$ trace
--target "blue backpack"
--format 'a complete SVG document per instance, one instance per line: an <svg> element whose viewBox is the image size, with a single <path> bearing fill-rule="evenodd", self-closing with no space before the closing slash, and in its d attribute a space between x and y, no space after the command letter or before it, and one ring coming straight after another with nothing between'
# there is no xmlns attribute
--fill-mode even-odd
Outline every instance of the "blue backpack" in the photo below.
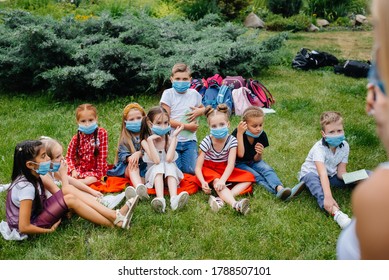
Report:
<svg viewBox="0 0 389 280"><path fill-rule="evenodd" d="M230 87L222 84L223 79L219 74L215 74L215 75L211 77L206 80L207 85L205 85L206 89L203 96L202 102L205 107L209 105L216 109L218 104L225 103L230 109L232 113L233 109L232 91Z"/></svg>

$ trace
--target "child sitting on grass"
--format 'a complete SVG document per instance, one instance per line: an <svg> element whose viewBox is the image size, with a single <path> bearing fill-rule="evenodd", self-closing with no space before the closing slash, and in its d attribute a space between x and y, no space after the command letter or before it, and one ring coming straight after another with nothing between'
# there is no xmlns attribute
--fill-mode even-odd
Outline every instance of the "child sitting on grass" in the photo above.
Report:
<svg viewBox="0 0 389 280"><path fill-rule="evenodd" d="M346 166L348 162L349 150L349 144L346 142L344 134L343 119L340 113L331 111L322 113L320 119L322 139L316 142L309 152L307 157L301 168L300 175L300 182L304 181L306 186L314 197L315 197L320 208L325 210L329 214L333 216L335 220L342 229L346 227L351 221L347 214L343 213L332 195L330 185L338 187L345 187L346 185L341 177L346 171Z"/></svg>
<svg viewBox="0 0 389 280"><path fill-rule="evenodd" d="M184 207L188 201L189 195L186 191L182 191L177 195L179 184L183 178L183 174L177 166L175 162L178 156L175 149L177 144L177 136L183 129L183 125L177 127L170 137L169 136L171 129L169 115L166 110L159 106L150 109L146 117L142 119L141 134L141 145L145 152L143 159L147 164L147 171L145 176L146 186L150 188L155 188L156 196L151 202L152 207L156 212L165 213L166 203L164 196L164 188L166 183L169 190L170 198L170 206L173 211Z"/></svg>
<svg viewBox="0 0 389 280"><path fill-rule="evenodd" d="M237 128L233 131L232 135L236 137L238 141L238 145L236 167L250 172L254 175L257 183L265 187L270 192L276 195L276 197L282 200L288 200L298 195L304 188L304 184L302 181L292 189L284 187L273 168L270 167L263 159L263 153L265 148L269 146L269 142L266 133L263 129L264 125L264 112L258 107L252 106L249 107L243 112L242 119Z"/></svg>
<svg viewBox="0 0 389 280"><path fill-rule="evenodd" d="M120 137L119 137L117 154L115 160L115 167L112 169L107 171L107 176L116 176L129 178L133 186L128 186L126 189L126 197L129 198L139 195L140 199L148 199L149 197L146 186L144 184L144 178L146 171L146 164L142 159L142 154L140 140L141 123L146 114L143 108L137 103L130 103L124 108L122 116L121 129Z"/></svg>
<svg viewBox="0 0 389 280"><path fill-rule="evenodd" d="M249 201L246 197L236 202L235 197L250 187L251 183L255 181L253 177L249 172L235 168L236 151L238 144L236 138L229 134L229 107L225 104L219 104L215 110L210 106L206 106L205 114L207 118L210 129L210 134L203 139L200 145L201 150L198 158L195 171L201 187L206 194L211 194L210 184L219 197L210 196L209 201L212 210L216 212L224 206L224 202L232 206L233 209L245 215L249 212ZM226 187L232 183L236 184L231 189Z"/></svg>
<svg viewBox="0 0 389 280"><path fill-rule="evenodd" d="M66 156L67 163L69 168L68 172L72 177L77 179L87 185L100 181L103 176L105 176L108 168L107 162L108 144L108 137L107 132L104 128L98 127L97 121L98 119L96 108L90 104L82 104L76 108L76 119L78 126L78 131L76 135L74 135L69 144Z"/></svg>

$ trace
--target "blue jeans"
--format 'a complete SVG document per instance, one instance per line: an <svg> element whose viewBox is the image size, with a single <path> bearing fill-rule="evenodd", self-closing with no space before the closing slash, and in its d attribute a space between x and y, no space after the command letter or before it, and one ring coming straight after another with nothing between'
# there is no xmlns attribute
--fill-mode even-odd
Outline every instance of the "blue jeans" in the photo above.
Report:
<svg viewBox="0 0 389 280"><path fill-rule="evenodd" d="M316 174L312 172L310 172L300 179L300 181L304 181L306 186L314 197L315 197L320 208L324 210L324 194L319 176ZM344 182L344 181L338 178L337 175L335 175L331 177L327 177L329 178L330 185L333 186L341 188L348 186Z"/></svg>
<svg viewBox="0 0 389 280"><path fill-rule="evenodd" d="M253 161L247 162L237 162L236 165L237 168L242 169L248 171L254 175L256 182L260 185L261 185L271 193L276 194L276 188L278 185L282 185L282 184L276 173L265 161L261 160L257 162Z"/></svg>
<svg viewBox="0 0 389 280"><path fill-rule="evenodd" d="M198 156L198 152L197 143L194 139L190 141L182 142L178 142L177 145L176 150L178 154L178 157L176 161L177 167L184 173L195 174L195 170L196 162Z"/></svg>

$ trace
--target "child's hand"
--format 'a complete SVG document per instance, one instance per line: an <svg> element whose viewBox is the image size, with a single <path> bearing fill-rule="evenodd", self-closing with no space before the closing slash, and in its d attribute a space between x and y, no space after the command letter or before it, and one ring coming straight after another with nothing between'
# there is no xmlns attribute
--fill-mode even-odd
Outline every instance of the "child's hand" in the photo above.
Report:
<svg viewBox="0 0 389 280"><path fill-rule="evenodd" d="M139 159L141 155L141 152L139 151L132 154L132 155L127 158L128 165L131 166L137 166L139 162Z"/></svg>
<svg viewBox="0 0 389 280"><path fill-rule="evenodd" d="M243 135L247 129L247 123L244 121L240 121L240 123L238 125L237 130L237 134L241 134Z"/></svg>
<svg viewBox="0 0 389 280"><path fill-rule="evenodd" d="M79 175L77 171L75 170L74 169L71 173L71 177L76 178L77 179Z"/></svg>
<svg viewBox="0 0 389 280"><path fill-rule="evenodd" d="M55 231L61 222L61 218L60 220L53 224L51 228L50 229L50 233Z"/></svg>
<svg viewBox="0 0 389 280"><path fill-rule="evenodd" d="M260 155L262 155L264 148L264 147L261 143L257 143L254 148L255 148L256 153Z"/></svg>
<svg viewBox="0 0 389 280"><path fill-rule="evenodd" d="M161 136L160 136L156 134L154 134L150 135L147 139L148 140L155 141L153 140L158 140L162 139Z"/></svg>
<svg viewBox="0 0 389 280"><path fill-rule="evenodd" d="M325 196L324 199L324 208L330 215L334 214L333 212L333 208L335 207L339 209L340 208L337 203L332 196L328 197Z"/></svg>
<svg viewBox="0 0 389 280"><path fill-rule="evenodd" d="M203 182L201 187L204 193L207 194L211 194L211 190L207 182Z"/></svg>
<svg viewBox="0 0 389 280"><path fill-rule="evenodd" d="M196 118L202 115L204 111L204 108L195 107L191 107L189 108L193 111L187 113L186 116L187 116L187 120L188 122L192 122L196 120Z"/></svg>
<svg viewBox="0 0 389 280"><path fill-rule="evenodd" d="M172 135L173 137L177 137L179 133L183 130L184 130L184 124L179 125L181 126L176 127Z"/></svg>
<svg viewBox="0 0 389 280"><path fill-rule="evenodd" d="M103 197L103 194L100 192L90 188L90 194L95 197Z"/></svg>
<svg viewBox="0 0 389 280"><path fill-rule="evenodd" d="M186 124L186 130L193 132L196 132L199 126L196 122L192 122L188 124Z"/></svg>
<svg viewBox="0 0 389 280"><path fill-rule="evenodd" d="M215 179L214 182L214 186L215 190L220 191L222 190L226 187L225 182L225 181L219 179Z"/></svg>
<svg viewBox="0 0 389 280"><path fill-rule="evenodd" d="M67 176L68 168L67 164L65 160L61 160L60 169L59 167L58 173L62 179L65 176ZM76 175L78 175L76 171L76 170L73 170L72 175L74 171L75 173L76 172Z"/></svg>

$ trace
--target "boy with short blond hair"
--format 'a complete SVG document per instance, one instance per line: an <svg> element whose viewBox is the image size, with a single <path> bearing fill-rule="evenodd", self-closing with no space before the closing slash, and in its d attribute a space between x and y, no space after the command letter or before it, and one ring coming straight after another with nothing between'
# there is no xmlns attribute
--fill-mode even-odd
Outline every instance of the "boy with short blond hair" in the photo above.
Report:
<svg viewBox="0 0 389 280"><path fill-rule="evenodd" d="M178 158L176 161L177 166L183 173L195 174L195 168L198 152L196 132L198 128L198 124L196 118L204 114L205 107L202 104L202 97L196 90L190 89L191 81L191 72L189 66L183 63L178 63L173 66L170 79L172 83L172 87L163 92L160 102L161 106L169 113L172 129L173 130L183 124L185 129L178 135L177 139L178 141L176 150L178 154Z"/></svg>
<svg viewBox="0 0 389 280"><path fill-rule="evenodd" d="M301 168L300 175L300 181L305 182L306 187L310 190L311 194L315 197L320 208L326 211L331 215L341 228L347 227L351 220L346 214L341 211L339 206L332 195L330 185L338 187L345 187L346 185L341 177L346 171L346 166L348 162L349 150L349 145L345 140L342 115L339 112L329 111L322 113L320 119L322 139L316 142L309 152L307 157Z"/></svg>

